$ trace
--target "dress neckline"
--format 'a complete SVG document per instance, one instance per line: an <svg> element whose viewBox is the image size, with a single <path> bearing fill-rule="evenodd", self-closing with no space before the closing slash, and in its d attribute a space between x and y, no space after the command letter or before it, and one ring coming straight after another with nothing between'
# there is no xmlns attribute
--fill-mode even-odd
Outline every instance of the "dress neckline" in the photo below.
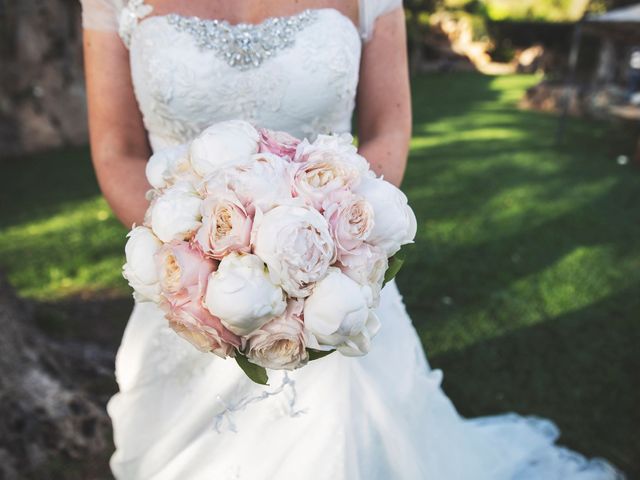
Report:
<svg viewBox="0 0 640 480"><path fill-rule="evenodd" d="M144 19L156 18L157 17L162 18L171 17L192 20L196 20L202 22L222 24L230 28L240 27L244 28L251 27L260 27L276 20L287 20L296 18L310 13L324 11L333 11L341 17L348 21L352 25L354 29L358 31L358 28L353 20L347 15L335 7L319 7L315 8L308 8L293 14L287 15L279 15L269 16L257 22L240 22L234 23L222 18L208 18L192 15L187 15L176 13L169 13L149 16Z"/></svg>
<svg viewBox="0 0 640 480"><path fill-rule="evenodd" d="M260 27L275 20L286 20L295 18L310 13L324 11L331 11L349 22L355 31L360 35L360 27L353 19L340 10L334 7L321 7L307 8L299 12L288 15L274 15L266 17L257 22L238 22L234 23L222 18L207 18L194 15L188 15L171 12L155 15L150 15L154 8L143 0L129 0L123 8L124 16L136 19L136 23L140 23L147 19L156 18L173 18L222 24L229 28L242 27L240 28ZM359 13L360 17L362 13L360 6L362 0L358 0ZM361 24L361 17L359 20Z"/></svg>
<svg viewBox="0 0 640 480"><path fill-rule="evenodd" d="M364 39L362 30L350 17L335 7L324 7L308 8L291 15L271 16L265 18L258 22L243 22L233 23L223 18L206 18L170 12L151 16L154 8L143 0L129 0L120 12L119 25L119 34L128 49L129 49L132 35L139 25L157 18L172 23L182 23L197 22L212 25L221 26L230 31L241 30L245 31L262 29L271 23L293 21L301 17L314 15L323 12L330 12L347 23L352 32L362 40ZM362 12L360 8L360 20L362 17ZM361 6L360 0L358 6Z"/></svg>

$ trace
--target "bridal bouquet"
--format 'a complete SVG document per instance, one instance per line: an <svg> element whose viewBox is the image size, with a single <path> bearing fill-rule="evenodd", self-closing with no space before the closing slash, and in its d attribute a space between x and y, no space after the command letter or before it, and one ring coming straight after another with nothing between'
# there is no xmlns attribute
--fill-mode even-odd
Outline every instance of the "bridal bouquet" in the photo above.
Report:
<svg viewBox="0 0 640 480"><path fill-rule="evenodd" d="M143 226L135 226L128 235L124 273L138 301L153 301L162 308L172 329L200 350L235 359L252 381L267 384L266 369L296 369L335 350L346 356L364 356L380 326L375 311L383 284L394 276L402 264L398 254L401 246L413 241L417 222L404 194L393 185L374 175L365 159L357 153L350 135L320 135L315 141L299 140L285 133L255 128L242 120L213 124L188 144L159 151L150 158L146 172L153 189L149 193L150 203Z"/></svg>

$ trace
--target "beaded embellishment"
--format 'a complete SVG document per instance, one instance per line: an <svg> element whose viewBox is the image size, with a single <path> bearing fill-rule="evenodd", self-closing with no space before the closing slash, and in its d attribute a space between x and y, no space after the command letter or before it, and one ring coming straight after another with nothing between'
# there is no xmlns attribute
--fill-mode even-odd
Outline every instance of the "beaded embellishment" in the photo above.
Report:
<svg viewBox="0 0 640 480"><path fill-rule="evenodd" d="M212 20L195 17L186 17L175 14L167 15L167 21L179 31L188 33L193 36L197 44L201 50L212 50L230 66L241 70L245 70L258 67L267 59L273 56L277 51L293 46L296 34L316 18L316 12L312 10L306 10L296 15L285 17L272 17L258 24L248 24L244 23L233 25L224 20Z"/></svg>

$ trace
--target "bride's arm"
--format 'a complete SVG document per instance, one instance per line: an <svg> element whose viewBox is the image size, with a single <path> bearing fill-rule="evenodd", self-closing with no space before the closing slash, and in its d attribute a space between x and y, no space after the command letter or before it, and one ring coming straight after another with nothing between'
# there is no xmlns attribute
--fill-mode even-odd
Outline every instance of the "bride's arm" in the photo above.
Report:
<svg viewBox="0 0 640 480"><path fill-rule="evenodd" d="M128 52L116 32L85 30L83 42L88 104L91 150L93 163L101 190L116 215L125 226L130 227L134 223L141 223L148 204L144 193L151 188L145 177L145 168L150 151L140 112L133 91L129 69Z"/></svg>
<svg viewBox="0 0 640 480"><path fill-rule="evenodd" d="M376 174L383 174L385 179L399 187L405 171L411 135L411 108L404 14L402 8L397 8L392 11L379 17L376 21L373 37L364 45L360 69L360 79L357 98L357 126L361 152L369 161Z"/></svg>

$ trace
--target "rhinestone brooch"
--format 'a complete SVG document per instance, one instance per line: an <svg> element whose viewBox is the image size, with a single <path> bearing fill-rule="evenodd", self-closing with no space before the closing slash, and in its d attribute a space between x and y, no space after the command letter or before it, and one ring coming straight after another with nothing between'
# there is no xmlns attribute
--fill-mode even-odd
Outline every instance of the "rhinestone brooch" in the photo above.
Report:
<svg viewBox="0 0 640 480"><path fill-rule="evenodd" d="M193 36L200 50L212 50L230 66L242 70L246 70L259 67L265 60L273 56L278 51L289 47L294 44L295 34L315 19L317 11L306 10L294 16L269 18L258 24L248 24L244 23L233 25L224 20L212 20L195 17L186 17L175 14L167 15L167 21L179 31L188 33Z"/></svg>

